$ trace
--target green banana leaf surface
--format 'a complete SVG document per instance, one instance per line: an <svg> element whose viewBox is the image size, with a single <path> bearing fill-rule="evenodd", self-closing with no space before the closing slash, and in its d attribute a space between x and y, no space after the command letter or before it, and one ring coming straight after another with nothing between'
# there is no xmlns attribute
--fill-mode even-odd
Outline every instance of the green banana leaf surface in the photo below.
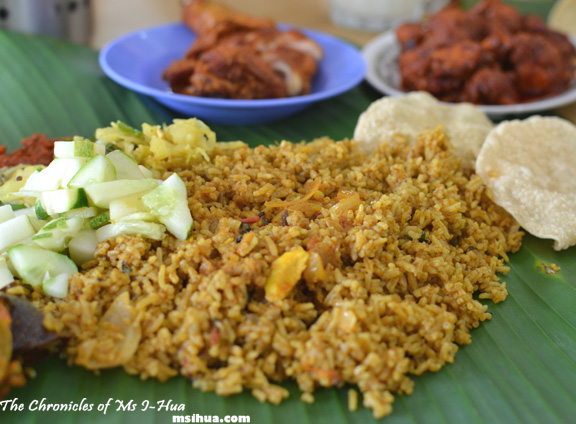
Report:
<svg viewBox="0 0 576 424"><path fill-rule="evenodd" d="M504 303L488 305L493 318L472 332L472 343L460 349L453 364L447 365L438 372L416 377L414 395L396 398L393 413L381 421L390 424L432 423L570 423L576 419L576 248L555 252L550 241L526 236L521 250L511 256L509 273L505 278L510 295ZM347 410L347 388L318 390L315 404L301 403L296 385L287 383L291 397L279 406L259 402L248 393L226 397L198 391L183 376L166 382L143 381L119 369L107 370L97 375L82 368L67 366L63 359L53 358L35 366L37 375L24 388L12 390L0 405L0 424L171 423L173 415L209 416L248 415L251 423L374 423L370 410L361 407L355 413ZM181 117L147 98L126 90L107 78L99 68L96 51L61 41L0 31L0 144L16 149L21 139L37 132L53 137L80 135L91 137L96 129L118 119L138 128L142 122L160 124ZM243 140L252 145L268 144L283 140L298 141L324 136L340 139L351 136L359 115L379 95L365 84L338 97L319 103L298 115L272 124L247 127L210 125L220 140ZM93 404L92 411L60 412L42 410L41 404ZM545 273L551 262L562 268L555 274Z"/></svg>

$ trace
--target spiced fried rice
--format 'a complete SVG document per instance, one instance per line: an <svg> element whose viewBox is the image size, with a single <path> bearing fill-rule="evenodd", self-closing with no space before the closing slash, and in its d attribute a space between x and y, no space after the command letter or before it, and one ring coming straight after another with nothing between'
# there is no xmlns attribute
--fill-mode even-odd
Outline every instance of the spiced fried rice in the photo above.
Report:
<svg viewBox="0 0 576 424"><path fill-rule="evenodd" d="M157 243L136 237L120 237L100 244L94 260L71 278L69 297L60 301L30 294L46 311L45 325L68 336L66 352L70 362L93 370L120 365L129 373L164 380L180 374L191 379L193 387L226 395L248 390L259 400L280 403L289 393L280 383L289 379L297 381L304 401L312 402L315 388L357 385L361 402L378 418L390 413L394 395L413 392L412 376L437 370L454 359L459 346L471 342L470 331L491 316L480 299L504 301L508 292L496 273L506 274L507 252L518 250L522 236L516 221L490 200L481 179L471 171L463 171L458 160L449 152L443 132L439 129L423 134L416 144L385 145L367 158L352 141L316 140L308 144L283 142L273 146L212 152L210 159L178 171L187 186L194 227L188 241L180 242L170 236Z"/></svg>

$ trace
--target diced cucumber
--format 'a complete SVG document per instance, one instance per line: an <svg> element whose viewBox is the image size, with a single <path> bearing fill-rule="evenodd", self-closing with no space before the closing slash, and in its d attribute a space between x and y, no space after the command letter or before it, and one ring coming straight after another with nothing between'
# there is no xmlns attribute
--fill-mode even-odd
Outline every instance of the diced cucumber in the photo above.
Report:
<svg viewBox="0 0 576 424"><path fill-rule="evenodd" d="M36 217L41 220L49 220L50 218L49 214L46 211L43 207L40 199L38 199L35 204L34 208Z"/></svg>
<svg viewBox="0 0 576 424"><path fill-rule="evenodd" d="M4 288L5 287L15 281L14 277L8 266L5 256L0 256L0 289Z"/></svg>
<svg viewBox="0 0 576 424"><path fill-rule="evenodd" d="M14 245L23 241L28 238L33 236L36 232L36 231L27 215L21 215L0 224L0 252L5 250Z"/></svg>
<svg viewBox="0 0 576 424"><path fill-rule="evenodd" d="M38 219L36 216L32 215L28 215L31 224L34 228L36 232L40 230L43 226L47 224L47 221Z"/></svg>
<svg viewBox="0 0 576 424"><path fill-rule="evenodd" d="M100 155L96 155L90 159L87 163L80 168L70 180L67 185L70 188L81 188L86 186L92 184L115 180L117 175L116 169L111 161L104 156Z"/></svg>
<svg viewBox="0 0 576 424"><path fill-rule="evenodd" d="M60 274L43 282L42 286L44 294L54 297L61 298L65 298L68 294L68 285L70 275L66 274Z"/></svg>
<svg viewBox="0 0 576 424"><path fill-rule="evenodd" d="M53 190L66 187L69 181L81 168L87 162L88 158L59 158L54 160L45 168L32 174L18 193L18 195L39 197L40 193L44 191Z"/></svg>
<svg viewBox="0 0 576 424"><path fill-rule="evenodd" d="M156 240L162 240L165 236L165 227L160 224L150 222L125 220L106 225L96 230L96 238L98 242L101 242L122 235L132 235L144 237Z"/></svg>
<svg viewBox="0 0 576 424"><path fill-rule="evenodd" d="M80 157L81 158L59 159L54 159L61 161L68 161L67 167L68 166L67 170L64 173L61 180L59 188L67 188L70 181L88 161L88 158Z"/></svg>
<svg viewBox="0 0 576 424"><path fill-rule="evenodd" d="M136 180L145 178L136 160L121 150L114 150L105 156L113 163L117 173L117 180L125 179Z"/></svg>
<svg viewBox="0 0 576 424"><path fill-rule="evenodd" d="M68 219L64 218L57 218L44 226L32 237L32 241L45 249L51 250L59 252L65 249L68 245L69 241L81 231L84 225L85 220L82 218L72 218Z"/></svg>
<svg viewBox="0 0 576 424"><path fill-rule="evenodd" d="M116 221L124 217L124 216L131 215L135 213L148 212L148 210L140 198L143 197L139 194L133 195L124 197L111 201L109 205L110 217L111 221Z"/></svg>
<svg viewBox="0 0 576 424"><path fill-rule="evenodd" d="M14 214L16 217L19 216L23 215L36 217L35 207L26 207L24 208L22 208L14 210Z"/></svg>
<svg viewBox="0 0 576 424"><path fill-rule="evenodd" d="M166 226L167 230L180 240L186 240L192 227L193 219L188 204L187 192L185 184L178 174L174 173L159 186L147 194L142 197L142 201L153 215L157 216L159 221Z"/></svg>
<svg viewBox="0 0 576 424"><path fill-rule="evenodd" d="M141 171L144 176L144 178L153 178L154 176L154 175L153 171L149 169L142 165L139 165L139 167Z"/></svg>
<svg viewBox="0 0 576 424"><path fill-rule="evenodd" d="M154 179L142 179L140 180L119 180L106 182L95 184L85 187L86 193L91 202L96 206L102 208L109 208L110 202L117 199L139 193L143 194L157 187L159 183Z"/></svg>
<svg viewBox="0 0 576 424"><path fill-rule="evenodd" d="M98 244L96 237L95 231L91 229L82 230L70 240L68 247L70 258L79 266L90 260L92 260Z"/></svg>
<svg viewBox="0 0 576 424"><path fill-rule="evenodd" d="M81 137L75 137L73 141L56 141L54 144L54 154L55 158L66 158L85 157L89 158L95 155L105 155L105 146L93 142Z"/></svg>
<svg viewBox="0 0 576 424"><path fill-rule="evenodd" d="M76 217L79 218L90 218L94 217L100 213L98 209L94 207L88 207L78 208L63 212L59 214L59 217L64 217L68 219Z"/></svg>
<svg viewBox="0 0 576 424"><path fill-rule="evenodd" d="M17 210L24 209L28 207L27 204L14 201L16 202L12 202L8 203L11 207L15 214Z"/></svg>
<svg viewBox="0 0 576 424"><path fill-rule="evenodd" d="M91 229L97 229L110 222L110 217L108 212L104 212L91 219L89 223Z"/></svg>
<svg viewBox="0 0 576 424"><path fill-rule="evenodd" d="M56 214L79 208L87 207L89 206L85 191L81 188L77 188L73 189L62 189L42 192L42 204L46 212L50 215Z"/></svg>
<svg viewBox="0 0 576 424"><path fill-rule="evenodd" d="M121 121L116 121L116 127L123 132L132 137L139 138L143 140L144 140L144 136L143 132Z"/></svg>
<svg viewBox="0 0 576 424"><path fill-rule="evenodd" d="M9 220L14 218L15 216L14 212L11 206L9 205L4 205L0 206L0 223L2 223Z"/></svg>
<svg viewBox="0 0 576 424"><path fill-rule="evenodd" d="M137 221L158 222L158 218L156 216L149 212L137 212L135 213L123 216L122 218L115 222L124 221Z"/></svg>
<svg viewBox="0 0 576 424"><path fill-rule="evenodd" d="M53 182L54 178L51 178L50 181L42 180L42 178L39 178L40 173L47 168L41 167L35 170L28 178L23 186L19 190L19 192L32 191L39 191L44 189L45 185L51 184L49 189L56 189L59 181L55 184ZM52 168L52 172L56 172L56 168ZM58 174L62 172L61 170L58 170Z"/></svg>
<svg viewBox="0 0 576 424"><path fill-rule="evenodd" d="M8 257L16 272L17 276L27 283L33 286L38 286L52 278L62 274L66 274L70 276L78 270L76 265L71 259L64 255L40 247L24 245L18 245L8 249Z"/></svg>

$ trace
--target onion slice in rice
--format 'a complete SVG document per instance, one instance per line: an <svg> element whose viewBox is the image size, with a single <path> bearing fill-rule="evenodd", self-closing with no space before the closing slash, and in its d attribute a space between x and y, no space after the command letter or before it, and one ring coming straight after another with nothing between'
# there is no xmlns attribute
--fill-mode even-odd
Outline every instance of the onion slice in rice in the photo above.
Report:
<svg viewBox="0 0 576 424"><path fill-rule="evenodd" d="M130 300L128 292L124 292L114 300L99 322L97 337L80 343L77 363L89 369L98 369L115 367L127 363L135 354L141 339L141 326L135 309Z"/></svg>

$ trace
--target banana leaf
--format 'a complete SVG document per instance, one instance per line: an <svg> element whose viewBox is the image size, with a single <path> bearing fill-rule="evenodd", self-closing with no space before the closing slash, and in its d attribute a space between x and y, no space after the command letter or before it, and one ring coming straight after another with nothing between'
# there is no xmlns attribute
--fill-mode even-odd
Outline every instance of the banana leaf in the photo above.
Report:
<svg viewBox="0 0 576 424"><path fill-rule="evenodd" d="M488 307L494 318L472 332L472 343L460 349L453 364L416 378L414 395L397 397L393 413L381 421L391 424L431 423L574 423L576 412L576 249L554 252L551 241L527 236L520 251L510 257L511 272L504 278L510 293L507 301ZM347 388L323 390L316 392L316 402L310 405L300 402L296 384L287 384L291 397L279 406L259 402L248 393L223 398L193 389L190 381L181 376L162 384L154 380L142 381L120 369L107 370L97 375L82 368L69 366L62 359L53 358L35 366L37 375L24 388L12 390L0 405L0 422L4 424L171 423L173 415L206 416L247 415L252 423L374 423L371 411L362 407L352 413L347 408ZM96 51L61 41L0 31L0 143L15 149L21 139L37 132L53 137L76 135L93 136L95 129L118 119L136 127L144 122L159 124L180 117L151 100L124 89L107 78L99 68ZM221 140L243 140L253 145L274 143L283 139L298 141L324 136L340 139L351 136L358 116L378 95L367 86L362 85L338 97L319 103L296 116L272 124L248 127L211 126ZM92 409L72 412L47 410L50 404L87 405ZM555 275L546 272L552 262L562 268Z"/></svg>

